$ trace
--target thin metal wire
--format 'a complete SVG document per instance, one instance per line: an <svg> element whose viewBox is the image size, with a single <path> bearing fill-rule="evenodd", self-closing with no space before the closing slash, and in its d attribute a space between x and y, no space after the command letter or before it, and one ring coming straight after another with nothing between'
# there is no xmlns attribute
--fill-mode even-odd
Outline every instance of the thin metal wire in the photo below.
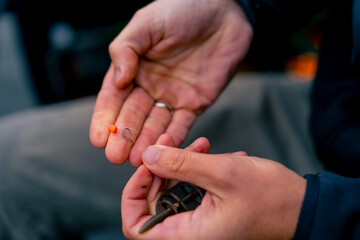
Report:
<svg viewBox="0 0 360 240"><path fill-rule="evenodd" d="M125 131L126 129L132 136L131 130L128 128L124 128L122 131L122 136L129 140L130 142L134 142L133 141L130 137L126 136Z"/></svg>

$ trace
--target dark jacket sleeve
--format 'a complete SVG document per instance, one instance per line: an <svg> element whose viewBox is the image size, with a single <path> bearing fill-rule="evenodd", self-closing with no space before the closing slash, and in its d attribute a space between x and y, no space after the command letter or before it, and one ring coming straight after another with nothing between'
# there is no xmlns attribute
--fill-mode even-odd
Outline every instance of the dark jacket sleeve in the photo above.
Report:
<svg viewBox="0 0 360 240"><path fill-rule="evenodd" d="M305 197L301 211L297 229L294 238L295 240L312 239L360 239L360 179L346 178L329 172L326 172L315 175L306 175L307 183L307 187Z"/></svg>
<svg viewBox="0 0 360 240"><path fill-rule="evenodd" d="M314 1L312 0L243 0L237 0L245 12L254 30L256 38L268 36L274 36L274 33L287 33L295 30L300 26L304 25L310 21L314 15L314 14L328 6L329 1L319 0Z"/></svg>
<svg viewBox="0 0 360 240"><path fill-rule="evenodd" d="M312 97L311 132L316 146L317 152L327 169L345 176L356 177L360 177L360 113L359 109L360 103L360 76L359 72L360 66L359 62L355 61L353 37L352 1L343 2L343 3L331 11L327 29L325 33L321 51L318 72L314 83Z"/></svg>

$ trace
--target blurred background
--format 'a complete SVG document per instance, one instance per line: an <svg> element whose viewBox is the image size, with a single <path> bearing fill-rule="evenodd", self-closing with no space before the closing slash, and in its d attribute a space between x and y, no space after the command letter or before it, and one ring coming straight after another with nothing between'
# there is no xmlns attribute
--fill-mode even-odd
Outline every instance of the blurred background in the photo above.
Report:
<svg viewBox="0 0 360 240"><path fill-rule="evenodd" d="M137 9L151 1L137 0L124 4L120 1L112 1L106 0L99 2L79 1L40 1L0 0L0 115L14 111L39 105L79 98L97 93L110 62L108 54L108 46L111 41L122 29Z"/></svg>

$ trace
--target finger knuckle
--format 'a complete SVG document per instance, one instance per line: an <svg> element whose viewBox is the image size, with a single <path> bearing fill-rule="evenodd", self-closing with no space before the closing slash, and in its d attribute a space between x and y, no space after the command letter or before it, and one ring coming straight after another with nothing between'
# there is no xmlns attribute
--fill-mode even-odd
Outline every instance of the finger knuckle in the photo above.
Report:
<svg viewBox="0 0 360 240"><path fill-rule="evenodd" d="M226 186L230 186L233 185L234 180L237 176L238 174L237 167L234 166L234 162L230 159L226 157L225 156L218 164L219 173L214 176L217 182L222 183Z"/></svg>
<svg viewBox="0 0 360 240"><path fill-rule="evenodd" d="M185 151L178 151L175 155L169 167L171 172L177 172L183 174L187 174L185 173L189 172L191 159L191 155L189 152Z"/></svg>
<svg viewBox="0 0 360 240"><path fill-rule="evenodd" d="M109 44L108 49L109 53L111 56L115 54L117 51L117 45L115 41L113 41Z"/></svg>
<svg viewBox="0 0 360 240"><path fill-rule="evenodd" d="M146 13L144 14L145 10L146 11L147 7L143 7L145 8L141 8L136 11L133 16L133 19L131 20L136 19L142 17L143 15L146 15Z"/></svg>

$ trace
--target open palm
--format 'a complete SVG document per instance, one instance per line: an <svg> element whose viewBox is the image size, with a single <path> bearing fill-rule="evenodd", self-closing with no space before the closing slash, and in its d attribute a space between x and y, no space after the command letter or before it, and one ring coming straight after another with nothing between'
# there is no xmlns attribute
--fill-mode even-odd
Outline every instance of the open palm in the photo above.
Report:
<svg viewBox="0 0 360 240"><path fill-rule="evenodd" d="M138 11L128 25L110 45L110 53L113 64L104 80L103 87L99 94L94 112L90 135L92 143L98 147L106 147L106 154L110 161L121 164L128 158L132 165L137 166L141 165L141 154L147 146L154 144L159 136L165 132L169 133L174 140L177 147L182 143L198 115L214 102L236 70L237 66L247 52L252 38L252 31L241 8L232 0L186 0L182 1L174 0L158 0ZM132 137L137 141L129 142L119 134L107 134L106 129L109 123L114 123L122 129L127 127L131 129ZM156 101L164 102L176 111L170 113L166 108L153 107Z"/></svg>

